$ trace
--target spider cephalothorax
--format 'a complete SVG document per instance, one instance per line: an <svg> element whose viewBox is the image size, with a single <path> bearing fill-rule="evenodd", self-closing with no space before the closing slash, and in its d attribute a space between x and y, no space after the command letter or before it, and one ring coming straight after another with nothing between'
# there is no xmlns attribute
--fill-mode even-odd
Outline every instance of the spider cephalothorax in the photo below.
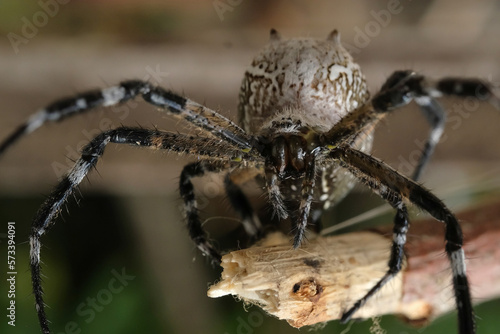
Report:
<svg viewBox="0 0 500 334"><path fill-rule="evenodd" d="M212 245L200 222L192 179L208 173L226 172L225 187L231 204L240 215L245 230L252 237L262 236L262 226L240 186L259 175L263 176L263 187L276 214L282 219L291 216L295 249L301 245L308 224L317 224L320 212L338 202L352 187L356 180L363 183L393 206L397 212L394 220L393 241L387 272L362 298L343 312L342 321L348 321L364 303L401 270L409 221L406 204L414 204L444 223L446 250L451 265L460 333L475 333L475 322L465 268L462 232L456 218L436 196L415 182L429 158L443 131L445 115L435 98L445 95L475 98L500 107L500 102L486 83L476 79L450 78L432 81L410 70L395 71L371 100L360 68L340 43L339 34L334 30L325 40L307 39L282 40L276 31L272 30L270 43L258 54L245 74L240 93L239 116L241 127L207 107L144 81L125 81L114 87L88 92L54 102L31 117L0 144L0 155L21 137L50 121L59 121L69 116L87 111L99 106L110 106L125 102L138 96L175 118L182 119L203 130L196 136L151 129L122 127L102 132L83 148L81 157L46 200L34 218L30 239L30 264L37 312L43 332L50 333L42 296L40 262L41 237L54 223L63 205L83 179L96 165L108 144L125 144L196 156L199 160L186 166L181 173L179 189L184 205L189 233L197 247L215 263L220 263L221 253ZM418 105L431 126L431 133L411 178L402 175L387 165L368 154L371 148L373 129L384 116L413 101Z"/></svg>

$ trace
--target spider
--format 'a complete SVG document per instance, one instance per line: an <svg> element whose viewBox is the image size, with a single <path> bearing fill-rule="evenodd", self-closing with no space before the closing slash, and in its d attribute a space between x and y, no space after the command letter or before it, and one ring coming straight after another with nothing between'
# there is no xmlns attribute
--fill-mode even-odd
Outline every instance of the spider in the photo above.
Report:
<svg viewBox="0 0 500 334"><path fill-rule="evenodd" d="M320 231L319 214L345 197L356 181L360 181L388 202L395 210L393 240L387 272L362 298L344 311L341 321L346 322L383 286L401 270L409 221L407 205L413 204L430 213L435 219L445 224L445 250L451 264L453 285L458 313L458 327L461 334L475 333L475 321L466 272L461 228L453 213L436 196L416 182L439 140L444 128L446 114L435 99L442 96L470 97L489 102L499 109L500 101L488 84L476 79L451 78L432 80L410 70L395 71L385 82L378 93L371 98L359 66L341 44L339 33L335 30L322 40L307 38L283 40L276 30L272 29L269 43L255 58L245 73L239 96L239 120L241 127L218 113L191 100L144 81L130 80L105 89L90 91L57 101L38 111L0 144L0 155L18 140L48 122L53 122L103 106L112 106L140 96L148 103L175 118L185 120L201 130L196 136L147 128L121 127L102 132L85 146L74 166L62 179L40 208L33 221L30 237L30 264L35 303L41 328L44 333L50 332L42 295L40 258L41 238L54 224L62 206L87 174L95 167L108 144L115 143L196 156L198 161L186 165L181 172L179 190L183 201L189 234L199 250L215 264L221 262L221 253L212 244L200 221L192 179L208 173L225 173L224 185L231 204L239 214L244 228L250 237L259 238L263 233L262 225L241 188L243 184L259 176L273 211L280 220L289 219L292 224L293 248L298 248L304 240L308 224ZM369 154L376 125L388 114L412 102L418 105L432 129L412 177L405 176Z"/></svg>

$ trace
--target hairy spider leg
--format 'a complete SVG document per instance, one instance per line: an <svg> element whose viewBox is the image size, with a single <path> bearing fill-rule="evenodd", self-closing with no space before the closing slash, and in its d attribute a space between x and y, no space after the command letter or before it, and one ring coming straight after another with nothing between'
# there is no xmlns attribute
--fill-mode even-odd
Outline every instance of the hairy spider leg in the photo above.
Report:
<svg viewBox="0 0 500 334"><path fill-rule="evenodd" d="M390 112L408 104L413 100L420 98L450 96L478 98L478 100L488 102L498 109L500 109L500 99L494 95L491 87L482 81L476 79L446 78L433 82L426 80L422 75L412 75L398 84L394 85L392 88L383 90L376 94L370 102L353 111L345 116L328 131L322 138L323 145L330 148L334 148L344 144L348 144L361 132L366 128L370 128Z"/></svg>
<svg viewBox="0 0 500 334"><path fill-rule="evenodd" d="M326 136L333 147L338 147L340 143L348 144L351 138L365 127L377 121L387 113L407 104L412 100L423 99L448 95L452 95L460 97L470 97L489 102L496 107L500 107L500 101L493 93L488 85L479 80L473 79L447 78L432 82L426 81L422 75L412 75L396 84L388 83L386 89L377 94L372 100L371 104L359 109L342 119ZM462 256L456 254L463 254L460 241L459 250L451 248L452 243L447 243L447 251L451 261L454 275L454 286L459 313L461 333L472 333L469 328L475 329L471 302L467 284L461 287L460 282L466 281L465 270L465 265L460 263ZM346 312L342 320L347 321L356 311L373 293L359 300L352 309ZM383 279L376 286L381 287L388 281ZM431 114L428 106L424 106L424 112ZM400 210L396 216L396 225L398 218L403 214ZM449 239L447 233L447 240L453 241L453 235ZM422 168L426 162L421 160ZM392 256L390 263L395 263ZM462 321L462 317L468 318ZM401 261L402 261L403 254L401 253ZM418 166L414 176L418 171ZM460 270L462 266L464 270Z"/></svg>
<svg viewBox="0 0 500 334"><path fill-rule="evenodd" d="M444 111L438 102L432 97L438 97L444 94L465 97L473 97L480 100L487 100L498 108L499 105L498 100L492 93L491 89L486 85L478 80L448 78L440 80L437 84L435 88L431 85L427 87L423 84L412 87L411 83L409 85L416 95L412 98L419 106L424 115L431 126L431 130L417 165L412 175L412 179L416 181L419 179L425 166L428 162L444 130L446 116ZM413 71L397 71L389 78L400 78L399 82L392 87L388 87L386 94L383 89L376 95L391 94L390 88L401 89L396 86L404 86L406 80L415 80L418 82L424 79L413 79L412 77L417 76ZM395 219L395 226L397 226L397 220L401 213L398 209ZM403 255L401 252L401 260ZM391 268L390 262L389 267Z"/></svg>
<svg viewBox="0 0 500 334"><path fill-rule="evenodd" d="M417 96L413 99L417 104L424 115L431 128L428 138L425 144L417 165L414 170L411 178L416 181L420 178L422 173L438 143L444 130L446 119L446 115L440 104L429 94L422 92L422 96ZM395 71L386 81L382 86L378 95L391 89L395 86L402 84L406 80L413 76L417 76L416 72L409 70L404 70L402 71Z"/></svg>
<svg viewBox="0 0 500 334"><path fill-rule="evenodd" d="M404 246L406 242L406 236L409 229L409 218L406 206L402 203L400 198L386 198L390 205L397 210L394 218L393 239L390 258L388 264L389 269L385 274L366 294L362 299L357 301L342 317L342 321L345 322L370 298L395 276L402 268L404 257ZM412 180L417 181L420 177L424 168L427 164L444 130L446 116L440 104L428 95L413 98L431 127L429 135L417 164L411 176ZM379 91L384 92L417 74L409 69L404 71L396 71L389 77Z"/></svg>
<svg viewBox="0 0 500 334"><path fill-rule="evenodd" d="M191 181L192 178L196 177L200 177L204 175L208 172L218 172L227 168L227 166L209 161L200 161L186 165L183 169L180 176L179 187L180 195L184 202L184 207L189 234L197 247L203 254L209 258L213 265L217 265L221 263L221 253L209 242L207 233L203 228L200 219L197 203L194 192L194 187Z"/></svg>
<svg viewBox="0 0 500 334"><path fill-rule="evenodd" d="M253 239L258 239L263 236L263 230L262 225L257 215L251 206L249 201L247 197L240 188L231 178L231 174L229 172L225 178L224 183L226 192L232 206L234 210L238 213L241 218L243 225L247 234Z"/></svg>
<svg viewBox="0 0 500 334"><path fill-rule="evenodd" d="M402 268L404 260L404 247L406 243L407 233L410 227L408 212L406 206L399 195L387 190L385 185L379 185L379 187L370 185L370 187L393 207L393 208L398 209L394 219L393 236L393 242L391 248L390 258L388 264L389 269L379 281L360 299L342 315L341 322L345 323L350 320L354 313L358 310L389 281L399 273ZM363 182L372 182L368 180L363 180Z"/></svg>
<svg viewBox="0 0 500 334"><path fill-rule="evenodd" d="M181 154L185 153L196 154L202 158L212 159L220 164L238 165L243 158L247 161L252 161L253 157L244 153L240 150L229 145L220 143L217 139L212 138L194 137L175 133L137 128L122 127L101 133L83 148L81 158L77 160L74 166L55 188L38 211L33 221L30 237L30 263L33 289L35 297L35 304L41 326L44 333L50 332L44 308L43 293L41 285L40 256L41 245L40 238L54 223L61 210L62 206L87 174L96 166L99 158L103 155L105 147L110 143L123 144L164 150ZM202 241L197 234L195 242ZM193 235L192 231L190 227L190 234Z"/></svg>
<svg viewBox="0 0 500 334"><path fill-rule="evenodd" d="M59 121L71 116L83 113L100 106L112 106L125 102L141 95L145 101L160 108L175 117L183 119L208 132L215 136L223 139L232 145L246 152L252 150L253 137L247 134L232 121L214 111L191 100L185 98L144 81L131 80L122 82L118 85L100 90L89 91L75 96L61 99L54 102L31 116L25 123L20 126L0 144L0 155L23 136L30 133L49 121Z"/></svg>
<svg viewBox="0 0 500 334"><path fill-rule="evenodd" d="M295 232L293 246L296 250L299 247L304 237L311 211L311 207L313 200L314 190L316 178L316 153L320 150L316 149L314 153L312 153L306 161L304 176L302 183L301 199L299 207L299 215L298 219L295 224Z"/></svg>
<svg viewBox="0 0 500 334"><path fill-rule="evenodd" d="M229 169L231 165L227 163L222 163L218 161L204 160L186 165L181 172L179 186L180 195L184 202L184 206L190 237L201 252L211 260L212 264L217 265L221 263L221 255L210 242L207 235L202 226L198 211L197 203L194 192L194 187L190 179L197 177L201 177L208 173L218 172ZM260 223L243 192L227 176L225 180L225 187L231 203L235 209L242 217L242 223L247 233L252 237L256 237L261 231L261 227Z"/></svg>
<svg viewBox="0 0 500 334"><path fill-rule="evenodd" d="M286 207L283 196L279 187L280 183L276 169L269 161L266 161L265 168L265 172L266 188L268 195L269 200L273 209L273 215L276 214L279 220L285 219L289 216L287 207Z"/></svg>
<svg viewBox="0 0 500 334"><path fill-rule="evenodd" d="M402 268L404 257L404 246L406 242L406 236L409 229L409 218L407 209L399 197L393 198L385 198L397 211L394 218L393 241L390 258L388 264L389 269L385 274L366 294L362 299L357 301L342 317L342 321L346 321L370 298L397 274ZM411 179L417 181L420 177L424 168L429 161L432 154L444 130L445 120L445 114L442 108L436 100L427 95L413 98L431 127L429 135L417 164L412 174ZM416 75L415 71L407 70L394 72L386 81L382 86L378 95L389 90L407 80L411 77ZM385 193L380 195L384 197Z"/></svg>
<svg viewBox="0 0 500 334"><path fill-rule="evenodd" d="M208 173L219 172L231 168L227 163L222 163L218 161L205 160L189 164L184 167L181 173L179 187L181 197L184 202L184 206L190 237L203 254L209 258L214 265L221 263L221 255L210 242L207 235L202 226L199 216L197 204L191 179L195 177L201 177ZM224 179L225 189L232 206L241 217L243 226L246 232L251 238L256 239L262 237L262 226L258 217L252 208L246 196L242 191L231 179L229 172Z"/></svg>
<svg viewBox="0 0 500 334"><path fill-rule="evenodd" d="M443 222L445 226L445 249L451 265L455 297L458 313L458 326L460 334L468 334L475 333L475 322L468 281L466 274L465 256L462 248L463 242L462 230L456 218L443 202L426 189L379 160L374 158L369 155L346 146L331 151L330 156L353 174L366 185L394 206L399 206L399 212L407 213L401 201L406 200L426 211L439 221ZM400 221L402 223L400 227L395 227L395 231L389 266L392 266L378 283L368 293L345 312L341 319L342 322L347 322L356 311L401 269L397 267L403 255L402 248L406 242L407 217L402 217Z"/></svg>

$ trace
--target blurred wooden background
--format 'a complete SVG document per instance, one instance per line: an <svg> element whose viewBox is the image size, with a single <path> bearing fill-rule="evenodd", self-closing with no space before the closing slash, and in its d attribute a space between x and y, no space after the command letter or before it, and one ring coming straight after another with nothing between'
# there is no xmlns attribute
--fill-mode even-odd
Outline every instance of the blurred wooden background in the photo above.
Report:
<svg viewBox="0 0 500 334"><path fill-rule="evenodd" d="M275 27L284 37L307 36L324 38L334 27L341 32L343 42L351 46L354 56L363 68L372 92L376 91L391 72L397 69L412 68L432 77L451 76L474 76L500 84L498 32L500 32L499 1L482 1L478 3L467 1L364 1L348 4L331 1L233 1L234 5L221 1L149 1L138 3L131 1L98 1L60 5L56 14L31 37L14 45L6 37L0 43L0 98L2 102L0 132L4 136L37 109L57 98L92 88L108 86L125 79L146 78L234 117L242 74L256 52L267 43L270 28ZM67 121L63 126L51 125L37 132L34 139L25 139L2 159L0 185L0 191L38 193L59 176L63 166L71 166L64 156L74 157L82 143L102 129L120 125L158 126L165 129L175 126L152 108L141 104L132 110L108 112L102 110ZM460 124L450 121L447 140L438 147L435 159L472 161L498 159L500 153L495 147L497 114L487 105L477 106L458 101L465 113ZM170 181L172 164L137 151L116 154L112 148L106 156L106 170L102 169L103 179L93 186L119 193L164 192L163 184ZM379 132L374 153L390 162L400 163L399 156L418 148L415 143L416 138L424 138L428 130L424 120L414 107L408 111L396 113ZM17 5L2 3L0 30L5 37L11 33L23 36L24 18L34 24L42 9L36 3L22 7L21 2ZM118 185L134 166L144 171L125 184ZM458 115L454 105L457 101L448 101L447 107L451 115ZM16 183L20 175L27 183ZM400 4L392 10L391 3ZM138 162L149 159L147 165ZM99 123L105 117L109 122Z"/></svg>
<svg viewBox="0 0 500 334"><path fill-rule="evenodd" d="M62 3L47 0L41 3L26 1L0 3L0 90L0 140L35 111L56 99L92 88L108 86L125 79L148 79L235 118L238 91L244 70L258 50L267 43L270 28L275 28L285 37L307 36L323 38L336 27L363 68L372 94L395 69L412 68L431 77L454 76L479 77L500 88L500 1L409 1L247 1L243 0L187 1L91 1ZM100 329L107 323L126 322L123 316L117 320L86 323L74 312L77 305L106 285L111 268L122 268L117 258L137 257L134 274L142 275L144 300L138 299L155 319L155 330L175 332L238 332L239 318L247 319L248 313L233 313L242 306L232 301L213 301L204 296L207 284L217 276L193 248L187 236L181 217L177 192L178 174L189 159L110 145L98 169L81 188L84 197L44 240L47 292L54 327L63 329L67 319L76 319L84 333ZM26 138L0 158L0 188L2 221L13 220L18 223L19 254L26 254L30 220L36 209L64 171L70 167L83 143L103 130L120 125L185 129L141 101L111 110L103 109L56 124L47 125ZM500 158L499 135L500 113L487 105L451 99L442 102L455 121L448 124L445 141L439 145L423 180L429 188L438 189L459 185L486 172L496 178ZM377 131L374 154L398 168L404 168L428 131L427 123L413 105L391 116ZM28 273L19 271L20 288L24 289L19 298L28 306L19 316L27 316L26 328L37 328L28 283ZM296 332L285 325L266 317L255 333L270 330ZM215 179L209 178L209 186L199 187L206 198L217 198L222 195ZM232 216L231 212L206 207L206 216ZM353 207L364 206L357 202L346 206L345 215L354 215ZM18 262L26 265L27 258L19 255ZM133 326L115 331L135 332ZM84 223L76 224L76 217L83 217ZM94 281L94 290L85 284ZM229 204L223 200L222 208L227 209ZM401 327L409 333L417 330ZM332 332L332 324L324 330ZM69 299L76 288L79 292ZM16 333L25 332L19 326Z"/></svg>

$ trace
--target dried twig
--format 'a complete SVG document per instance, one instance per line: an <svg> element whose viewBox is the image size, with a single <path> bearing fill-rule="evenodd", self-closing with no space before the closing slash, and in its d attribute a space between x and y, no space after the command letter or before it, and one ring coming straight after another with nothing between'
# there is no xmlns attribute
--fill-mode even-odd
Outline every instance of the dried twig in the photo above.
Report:
<svg viewBox="0 0 500 334"><path fill-rule="evenodd" d="M287 321L295 328L341 318L342 312L364 295L386 271L392 234L388 228L367 232L359 232L329 237L316 237L297 250L293 250L288 237L281 234L273 234L267 237L263 244L227 254L223 258L222 280L210 288L207 295L214 297L232 294L247 302L258 305L270 314ZM416 323L425 322L455 308L448 260L444 252L443 228L432 219L413 223L406 249L406 268L355 314L360 318L368 318L385 314L399 314ZM459 214L466 239L465 251L468 259L467 268L475 302L480 302L500 296L500 207L499 202L479 207Z"/></svg>

